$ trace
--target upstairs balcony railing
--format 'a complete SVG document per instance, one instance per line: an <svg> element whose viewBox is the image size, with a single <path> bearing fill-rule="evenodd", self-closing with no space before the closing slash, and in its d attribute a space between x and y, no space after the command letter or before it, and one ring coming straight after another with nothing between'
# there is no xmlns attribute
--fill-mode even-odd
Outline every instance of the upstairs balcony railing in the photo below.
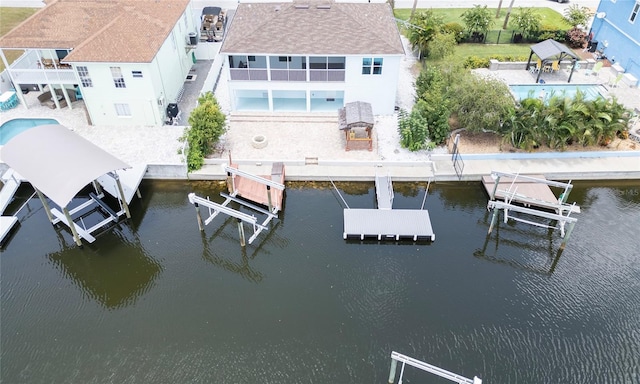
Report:
<svg viewBox="0 0 640 384"><path fill-rule="evenodd" d="M12 63L9 69L12 77L17 84L78 84L79 80L72 66L65 64L61 64L59 60L42 58L39 53L39 51L29 50Z"/></svg>

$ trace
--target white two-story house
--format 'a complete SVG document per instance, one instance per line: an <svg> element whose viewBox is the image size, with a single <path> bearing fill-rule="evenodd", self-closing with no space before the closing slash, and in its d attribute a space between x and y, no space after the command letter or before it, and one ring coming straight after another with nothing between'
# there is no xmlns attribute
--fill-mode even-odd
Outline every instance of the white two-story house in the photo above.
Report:
<svg viewBox="0 0 640 384"><path fill-rule="evenodd" d="M394 111L400 66L404 50L391 7L388 3L344 3L327 0L296 1L280 3L239 3L221 48L225 61L232 109L237 111L302 112L319 112L334 111L351 101L371 102L374 114L390 114Z"/></svg>
<svg viewBox="0 0 640 384"><path fill-rule="evenodd" d="M177 99L193 64L192 52L194 48L189 37L198 31L190 0L57 0L43 8L0 39L1 55L12 83L17 90L28 84L37 85L39 89L65 90L59 100L52 100L57 108L66 105L73 108L69 92L74 92L83 98L90 121L93 125L162 125L166 119L166 106ZM9 65L5 53L12 50L22 52L21 56ZM30 107L19 91L22 106Z"/></svg>

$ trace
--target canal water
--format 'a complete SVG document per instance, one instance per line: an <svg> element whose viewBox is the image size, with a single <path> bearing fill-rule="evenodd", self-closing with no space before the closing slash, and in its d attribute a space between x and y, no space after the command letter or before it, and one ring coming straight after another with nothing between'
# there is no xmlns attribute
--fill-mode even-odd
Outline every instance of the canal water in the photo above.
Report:
<svg viewBox="0 0 640 384"><path fill-rule="evenodd" d="M143 182L143 200L133 199L131 220L100 236L96 243L76 248L67 230L53 230L37 198L20 211L22 223L1 253L1 382L12 383L387 383L392 350L414 357L471 378L476 375L486 383L639 383L640 377L640 181L578 183L569 197L583 208L565 251L559 255L560 233L520 223L500 223L490 236L486 235L490 218L486 208L487 197L479 183L432 183L426 202L436 236L436 242L390 242L342 240L342 203L334 190L323 184L288 185L284 211L272 228L243 250L239 245L236 221L220 216L202 233L198 231L194 207L186 201L189 191L218 200L218 182ZM373 183L337 184L349 207L368 208L375 206ZM424 194L425 184L395 184L395 208L420 208ZM407 367L404 373L404 383L444 383L432 375Z"/></svg>

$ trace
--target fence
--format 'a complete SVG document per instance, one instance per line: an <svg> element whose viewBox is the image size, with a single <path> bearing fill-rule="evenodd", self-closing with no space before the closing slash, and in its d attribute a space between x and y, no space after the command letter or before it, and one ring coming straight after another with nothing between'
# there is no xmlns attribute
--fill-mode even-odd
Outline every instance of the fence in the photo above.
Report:
<svg viewBox="0 0 640 384"><path fill-rule="evenodd" d="M463 41L466 43L500 44L525 43L537 42L537 40L533 41L523 38L522 34L515 30L491 30L484 33L475 32Z"/></svg>

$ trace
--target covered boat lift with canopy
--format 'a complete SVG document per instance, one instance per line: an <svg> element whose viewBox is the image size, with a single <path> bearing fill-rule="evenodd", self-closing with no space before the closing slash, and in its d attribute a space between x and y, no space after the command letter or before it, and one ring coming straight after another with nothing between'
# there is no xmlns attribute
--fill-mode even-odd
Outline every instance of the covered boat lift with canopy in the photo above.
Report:
<svg viewBox="0 0 640 384"><path fill-rule="evenodd" d="M527 63L526 70L530 70L532 56L535 54L539 57L543 65L555 61L559 63L564 59L571 59L571 71L567 82L570 83L577 62L579 58L572 50L565 45L558 42L552 39L548 39L546 40L531 46L531 52ZM536 80L538 84L542 70L539 70Z"/></svg>
<svg viewBox="0 0 640 384"><path fill-rule="evenodd" d="M338 111L339 125L339 129L345 131L346 145L346 151L349 151L351 142L363 141L368 142L368 150L372 152L372 131L374 124L374 119L371 104L366 102L357 101L355 102L346 103L345 106ZM364 128L365 132L364 136L356 134L355 128Z"/></svg>
<svg viewBox="0 0 640 384"><path fill-rule="evenodd" d="M131 217L128 205L137 189L146 170L146 165L125 171L130 166L62 125L40 125L23 132L13 138L2 148L1 159L25 179L32 184L43 204L49 220L52 224L63 223L69 227L78 246L82 245L81 238L91 242L96 241L91 233L111 222L117 222L119 217L126 213L127 218ZM89 200L70 210L68 206L76 195L90 183L97 193L90 193ZM83 218L98 209L106 218L89 228L86 228ZM115 213L103 200L104 190L119 200L120 210ZM45 196L58 206L63 212L49 206Z"/></svg>

